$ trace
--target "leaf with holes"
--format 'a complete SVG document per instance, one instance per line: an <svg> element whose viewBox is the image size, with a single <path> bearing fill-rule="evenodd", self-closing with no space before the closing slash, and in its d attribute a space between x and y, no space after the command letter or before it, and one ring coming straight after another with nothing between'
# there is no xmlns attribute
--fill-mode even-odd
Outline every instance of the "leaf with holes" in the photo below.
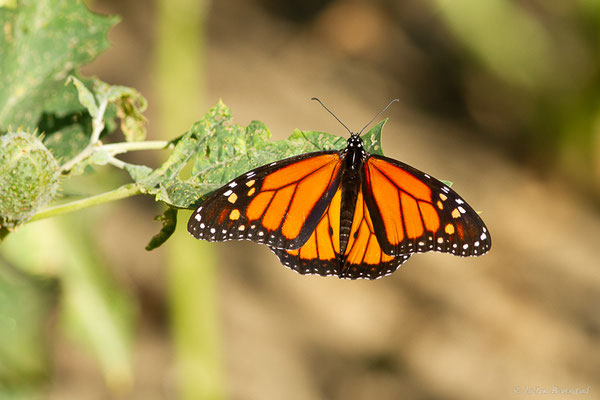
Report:
<svg viewBox="0 0 600 400"><path fill-rule="evenodd" d="M0 8L0 21L4 34L0 36L0 56L2 68L0 75L0 127L11 125L34 129L43 112L65 115L83 109L78 101L73 87L64 85L65 79L78 67L90 61L109 46L106 34L109 28L117 22L117 18L98 15L90 12L82 2L73 0L20 0L16 8Z"/></svg>
<svg viewBox="0 0 600 400"><path fill-rule="evenodd" d="M0 121L0 133L7 131L9 126L18 127L31 131L37 130L45 135L44 143L58 158L67 159L83 149L89 140L91 122L84 107L80 103L74 86L65 84L67 77L83 65L91 61L101 52L108 47L107 32L117 22L117 18L98 15L89 11L83 2L74 0L21 0L13 7L0 7L0 26L3 32L0 36ZM114 127L107 123L107 130Z"/></svg>
<svg viewBox="0 0 600 400"><path fill-rule="evenodd" d="M152 171L132 165L125 166L132 178L141 185L146 193L153 194L155 198L177 208L191 208L204 196L241 174L255 167L298 154L317 151L343 148L347 142L345 138L321 132L296 130L288 139L279 141L270 141L271 134L263 123L254 120L246 128L233 123L231 110L220 101L199 121L194 124L188 132L173 141L175 146L169 158L158 168ZM368 146L367 151L380 152L381 129L385 121L381 121L365 135ZM189 174L183 178L184 168L191 166Z"/></svg>

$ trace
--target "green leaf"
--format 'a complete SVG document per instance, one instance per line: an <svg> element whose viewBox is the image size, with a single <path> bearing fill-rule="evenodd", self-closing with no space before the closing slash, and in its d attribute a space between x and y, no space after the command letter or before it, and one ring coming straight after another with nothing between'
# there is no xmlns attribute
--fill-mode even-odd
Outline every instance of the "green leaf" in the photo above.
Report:
<svg viewBox="0 0 600 400"><path fill-rule="evenodd" d="M143 114L147 107L147 101L138 91L132 88L124 86L112 86L104 82L94 78L91 82L93 89L91 90L79 79L72 75L68 78L67 83L73 83L77 90L80 103L85 106L92 118L97 118L100 105L114 105L116 110L116 114L121 120L121 128L128 142L145 140L146 134L145 126L146 120Z"/></svg>
<svg viewBox="0 0 600 400"><path fill-rule="evenodd" d="M106 35L109 28L116 23L117 18L101 16L91 13L81 1L71 0L19 0L17 8L0 8L0 24L3 33L0 37L0 123L0 129L5 129L9 125L34 129L43 113L56 114L60 117L79 112L82 108L76 97L76 92L73 87L64 85L65 79L78 67L90 61L109 45Z"/></svg>
<svg viewBox="0 0 600 400"><path fill-rule="evenodd" d="M252 121L246 128L233 123L230 109L220 102L199 121L194 124L191 129L175 141L175 148L165 163L160 167L150 173L140 173L140 169L129 166L126 167L133 179L142 186L145 192L154 195L156 199L178 208L189 208L197 204L200 198L241 174L255 167L298 154L323 150L340 149L346 145L346 139L322 132L304 131L297 130L286 140L270 142L271 133L262 122ZM374 139L369 139L369 144L379 138L382 122L369 132ZM192 170L183 177L186 167Z"/></svg>
<svg viewBox="0 0 600 400"><path fill-rule="evenodd" d="M163 214L156 217L155 218L156 221L162 221L163 226L159 233L154 236L146 247L146 250L150 251L160 246L167 240L168 240L175 231L177 222L177 210L169 207Z"/></svg>
<svg viewBox="0 0 600 400"><path fill-rule="evenodd" d="M382 149L381 140L382 128L388 120L387 118L374 125L367 133L362 135L362 139L363 139L365 150L371 154L384 155Z"/></svg>
<svg viewBox="0 0 600 400"><path fill-rule="evenodd" d="M137 90L123 86L111 86L108 95L108 100L112 103L117 103L117 115L121 121L121 129L125 137L127 142L143 141L146 137L146 129L145 125L147 121L143 114L147 107L147 101Z"/></svg>
<svg viewBox="0 0 600 400"><path fill-rule="evenodd" d="M75 87L77 91L78 95L78 99L81 104L85 107L92 118L95 118L98 114L98 105L94 96L90 90L78 79L74 75L70 75L66 82L67 84L72 83Z"/></svg>
<svg viewBox="0 0 600 400"><path fill-rule="evenodd" d="M51 150L55 157L61 161L61 164L72 158L83 150L89 143L90 139L90 135L93 129L91 116L85 110L59 119L55 114L44 114L40 120L38 130L44 134L44 144ZM105 127L100 136L101 139L107 135L115 131L117 127L116 116L116 105L109 104L104 116Z"/></svg>
<svg viewBox="0 0 600 400"><path fill-rule="evenodd" d="M91 117L84 110L64 117L59 117L55 114L44 114L40 120L39 125L39 131L44 133L44 137L43 142L56 158L61 163L72 158L86 147L89 142L89 138L92 128Z"/></svg>

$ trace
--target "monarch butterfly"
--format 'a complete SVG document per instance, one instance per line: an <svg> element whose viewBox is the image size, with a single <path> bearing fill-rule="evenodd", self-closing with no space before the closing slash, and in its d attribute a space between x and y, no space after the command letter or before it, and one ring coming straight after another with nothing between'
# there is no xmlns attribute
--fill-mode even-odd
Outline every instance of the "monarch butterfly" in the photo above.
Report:
<svg viewBox="0 0 600 400"><path fill-rule="evenodd" d="M491 248L491 237L481 218L455 191L431 176L397 160L365 152L360 134L397 99L393 100L358 133L353 133L317 98L313 97L351 133L346 147L338 151L318 151L295 156L258 167L236 178L210 195L194 212L188 221L188 231L196 238L210 241L247 240L265 244L278 256L283 265L303 274L336 275L341 278L355 279L359 278L374 279L391 274L414 253L433 251L449 253L460 256L480 256Z"/></svg>

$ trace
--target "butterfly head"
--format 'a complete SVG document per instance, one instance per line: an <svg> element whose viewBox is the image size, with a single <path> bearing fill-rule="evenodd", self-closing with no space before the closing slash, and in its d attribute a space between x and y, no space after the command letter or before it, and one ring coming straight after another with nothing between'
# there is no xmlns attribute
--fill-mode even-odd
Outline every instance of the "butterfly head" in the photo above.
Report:
<svg viewBox="0 0 600 400"><path fill-rule="evenodd" d="M350 137L347 140L347 147L352 149L353 148L363 148L363 141L361 137L358 134L352 133Z"/></svg>
<svg viewBox="0 0 600 400"><path fill-rule="evenodd" d="M363 145L363 141L359 135L352 133L350 137L347 140L347 145L343 151L344 156L347 160L350 169L354 170L358 169L367 158L368 154L364 149Z"/></svg>

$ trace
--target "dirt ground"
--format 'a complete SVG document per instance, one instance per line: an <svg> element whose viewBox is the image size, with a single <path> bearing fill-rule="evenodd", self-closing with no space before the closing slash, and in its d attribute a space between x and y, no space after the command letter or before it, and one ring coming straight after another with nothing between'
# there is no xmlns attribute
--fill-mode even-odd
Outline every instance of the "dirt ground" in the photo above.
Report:
<svg viewBox="0 0 600 400"><path fill-rule="evenodd" d="M275 139L285 138L296 128L346 134L333 118L308 99L321 96L351 128L360 127L394 96L402 100L385 114L389 119L383 135L385 153L442 179L453 180L454 186L481 213L493 237L492 252L482 257L465 259L443 254L417 255L390 277L375 281L353 281L299 275L282 267L267 247L244 242L216 244L222 257L219 280L226 387L231 399L527 399L600 399L600 284L599 263L600 215L586 200L567 190L569 183L545 177L517 163L482 135L446 119L439 119L412 106L401 86L389 83L388 76L331 48L316 28L301 30L242 0L215 0L210 12L207 57L207 107L221 98L233 111L236 122L244 125L257 118L270 128ZM122 398L155 399L174 398L172 356L168 331L162 251L148 253L143 249L148 237L155 232L153 202L135 198L115 204L115 218L100 227L99 242L118 275L132 281L142 305L141 327L135 353L136 381L134 389ZM97 2L92 9L121 15L123 19L112 35L114 46L88 69L107 82L134 86L153 101L151 72L152 12L144 2ZM56 377L50 393L53 399L109 398L100 372L88 355L79 352L65 339L57 338L54 351ZM589 388L589 394L535 395L535 390ZM128 237L128 252L115 245L120 235ZM152 136L152 110L149 115Z"/></svg>

